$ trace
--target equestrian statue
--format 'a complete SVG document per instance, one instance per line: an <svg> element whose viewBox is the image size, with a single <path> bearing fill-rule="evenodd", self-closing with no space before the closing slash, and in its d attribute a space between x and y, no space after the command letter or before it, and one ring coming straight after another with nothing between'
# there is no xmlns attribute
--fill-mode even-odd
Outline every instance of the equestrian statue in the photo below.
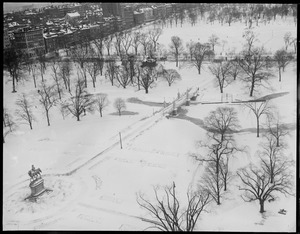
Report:
<svg viewBox="0 0 300 234"><path fill-rule="evenodd" d="M39 178L43 178L41 176L41 172L42 172L40 168L35 169L34 165L32 165L32 169L28 171L28 175L30 176L30 181L35 181L39 179Z"/></svg>

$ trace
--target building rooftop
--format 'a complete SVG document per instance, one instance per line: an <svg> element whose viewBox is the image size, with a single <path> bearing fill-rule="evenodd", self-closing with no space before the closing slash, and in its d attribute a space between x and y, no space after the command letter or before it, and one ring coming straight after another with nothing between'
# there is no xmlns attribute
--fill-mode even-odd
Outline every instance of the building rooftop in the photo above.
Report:
<svg viewBox="0 0 300 234"><path fill-rule="evenodd" d="M69 13L65 14L68 15L70 17L80 17L80 14L77 12L73 12L75 13Z"/></svg>

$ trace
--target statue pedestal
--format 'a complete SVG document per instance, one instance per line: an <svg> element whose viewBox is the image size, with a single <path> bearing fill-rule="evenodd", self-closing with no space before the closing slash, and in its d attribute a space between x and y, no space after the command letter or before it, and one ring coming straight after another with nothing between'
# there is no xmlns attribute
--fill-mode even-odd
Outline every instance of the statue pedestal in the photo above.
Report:
<svg viewBox="0 0 300 234"><path fill-rule="evenodd" d="M29 186L30 186L31 190L31 196L34 197L41 195L42 193L46 191L46 189L44 187L44 180L40 178L41 179L36 180L31 182Z"/></svg>

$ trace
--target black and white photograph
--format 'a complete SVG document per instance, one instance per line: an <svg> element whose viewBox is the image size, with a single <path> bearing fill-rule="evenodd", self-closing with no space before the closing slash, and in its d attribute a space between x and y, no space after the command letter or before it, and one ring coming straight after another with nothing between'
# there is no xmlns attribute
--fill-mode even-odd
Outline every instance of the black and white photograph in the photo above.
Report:
<svg viewBox="0 0 300 234"><path fill-rule="evenodd" d="M135 231L268 232L299 232L297 213L300 201L297 186L299 163L297 152L297 93L297 3L234 3L107 2L3 2L3 190L2 231Z"/></svg>

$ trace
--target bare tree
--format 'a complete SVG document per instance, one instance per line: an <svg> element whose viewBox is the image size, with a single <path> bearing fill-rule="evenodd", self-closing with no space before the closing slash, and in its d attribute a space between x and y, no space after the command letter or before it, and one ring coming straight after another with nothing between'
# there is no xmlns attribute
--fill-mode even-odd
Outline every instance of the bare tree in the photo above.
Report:
<svg viewBox="0 0 300 234"><path fill-rule="evenodd" d="M62 91L60 87L61 81L59 74L59 62L55 60L52 60L50 64L50 68L52 72L52 77L54 80L57 87L57 92L59 96L59 99L61 99L61 97Z"/></svg>
<svg viewBox="0 0 300 234"><path fill-rule="evenodd" d="M119 114L120 117L121 115L122 110L125 110L126 109L126 105L124 100L121 98L116 98L114 102L114 107L115 107Z"/></svg>
<svg viewBox="0 0 300 234"><path fill-rule="evenodd" d="M131 79L130 78L130 70L129 65L125 64L124 65L120 67L117 69L116 78L117 82L125 89L130 83Z"/></svg>
<svg viewBox="0 0 300 234"><path fill-rule="evenodd" d="M290 45L292 37L291 32L286 32L284 35L284 39L283 37L285 45L285 50L287 50L289 45Z"/></svg>
<svg viewBox="0 0 300 234"><path fill-rule="evenodd" d="M93 87L95 88L96 79L97 77L100 73L100 67L98 62L96 61L91 62L87 63L86 68L87 66L87 71L89 74L91 78L93 83Z"/></svg>
<svg viewBox="0 0 300 234"><path fill-rule="evenodd" d="M195 25L197 21L197 15L193 12L189 12L189 14L188 15L192 26L196 26Z"/></svg>
<svg viewBox="0 0 300 234"><path fill-rule="evenodd" d="M157 28L157 27L151 30L149 30L149 39L151 40L154 47L154 51L156 51L157 47L157 42L163 31L161 28Z"/></svg>
<svg viewBox="0 0 300 234"><path fill-rule="evenodd" d="M296 55L297 51L297 38L292 38L291 41L291 43L294 47L294 52Z"/></svg>
<svg viewBox="0 0 300 234"><path fill-rule="evenodd" d="M155 78L157 77L157 72L155 68L149 67L145 66L147 67L143 67L140 71L139 81L139 85L145 89L145 93L147 93L149 92L149 88L152 88L152 86L155 82Z"/></svg>
<svg viewBox="0 0 300 234"><path fill-rule="evenodd" d="M195 43L194 41L191 41L186 43L186 47L188 51L190 58L192 61L193 54Z"/></svg>
<svg viewBox="0 0 300 234"><path fill-rule="evenodd" d="M46 58L44 54L43 53L39 53L37 59L37 61L39 65L40 74L42 79L43 82L44 80L44 75L47 67Z"/></svg>
<svg viewBox="0 0 300 234"><path fill-rule="evenodd" d="M289 132L288 128L285 124L280 121L280 117L278 112L275 114L268 114L267 119L266 128L267 130L266 135L270 135L274 137L276 140L276 145L278 148L281 144L281 142L280 140L285 136L289 134Z"/></svg>
<svg viewBox="0 0 300 234"><path fill-rule="evenodd" d="M181 28L184 22L186 17L185 10L186 9L180 9L179 16L179 18L181 26Z"/></svg>
<svg viewBox="0 0 300 234"><path fill-rule="evenodd" d="M221 175L224 186L224 191L227 191L227 185L232 178L232 173L229 169L229 157L230 159L229 155L225 155L220 162L220 175Z"/></svg>
<svg viewBox="0 0 300 234"><path fill-rule="evenodd" d="M132 41L131 45L134 49L135 53L136 56L138 53L138 48L140 44L140 38L139 40L140 34L140 32L133 32L132 37Z"/></svg>
<svg viewBox="0 0 300 234"><path fill-rule="evenodd" d="M180 74L174 69L163 69L162 75L164 79L165 78L168 83L169 86L177 80L180 80L181 78Z"/></svg>
<svg viewBox="0 0 300 234"><path fill-rule="evenodd" d="M236 111L232 108L224 107L211 112L204 120L204 124L207 130L207 137L208 141L207 143L199 142L200 147L204 147L207 151L205 156L197 155L199 154L192 155L197 161L206 163L205 174L202 179L204 187L212 196L215 201L219 206L221 204L222 190L226 191L228 182L230 178L230 174L228 166L229 158L233 156L237 152L241 152L245 150L239 148L235 146L235 141L232 135L239 127Z"/></svg>
<svg viewBox="0 0 300 234"><path fill-rule="evenodd" d="M139 37L139 41L140 43L143 47L144 51L144 55L148 54L147 53L148 43L149 45L150 41L149 36L145 33L140 33Z"/></svg>
<svg viewBox="0 0 300 234"><path fill-rule="evenodd" d="M241 180L242 184L239 188L239 190L244 191L244 195L241 195L242 199L247 202L258 200L260 204L260 213L265 212L264 204L267 199L273 198L274 194L279 193L286 195L293 195L292 192L293 186L292 182L293 178L291 173L289 172L287 167L283 167L281 173L274 177L272 184L271 179L269 175L264 170L256 168L251 164L250 167L244 168L237 172L237 174Z"/></svg>
<svg viewBox="0 0 300 234"><path fill-rule="evenodd" d="M19 50L12 46L12 47L4 51L3 61L4 63L4 69L5 67L8 71L12 80L12 93L17 92L16 89L16 83L18 80L18 73L21 68L22 70L22 64L23 58L22 60L23 53Z"/></svg>
<svg viewBox="0 0 300 234"><path fill-rule="evenodd" d="M102 116L103 110L108 106L109 102L107 98L107 94L101 94L97 95L97 96L95 100L96 109L99 111L101 118Z"/></svg>
<svg viewBox="0 0 300 234"><path fill-rule="evenodd" d="M114 38L115 40L114 45L118 56L121 56L122 52L121 54L122 37L122 34L124 33L120 32L117 32L113 35L115 36Z"/></svg>
<svg viewBox="0 0 300 234"><path fill-rule="evenodd" d="M250 53L246 52L247 53L242 54L242 58L238 58L238 62L243 73L243 77L242 79L250 89L250 97L252 97L254 92L255 91L257 87L264 86L263 81L267 83L268 79L272 76L268 62L263 56L264 52L264 48L254 48Z"/></svg>
<svg viewBox="0 0 300 234"><path fill-rule="evenodd" d="M196 67L198 71L198 74L201 74L201 70L202 64L205 58L208 58L215 54L213 52L211 49L209 44L208 43L202 44L198 42L193 46L192 59L192 65Z"/></svg>
<svg viewBox="0 0 300 234"><path fill-rule="evenodd" d="M50 126L49 112L51 108L55 105L57 100L56 96L57 92L55 91L55 87L56 86L52 85L47 86L45 82L41 82L38 93L40 97L39 101L43 107L44 108L47 120L48 126Z"/></svg>
<svg viewBox="0 0 300 234"><path fill-rule="evenodd" d="M113 37L114 36L110 35L108 36L104 39L104 43L103 41L105 48L106 46L107 51L107 55L110 56L110 51L113 39Z"/></svg>
<svg viewBox="0 0 300 234"><path fill-rule="evenodd" d="M274 55L274 59L276 64L278 68L279 74L279 82L281 82L281 68L284 72L285 67L291 62L293 58L292 54L287 52L286 50L282 49L281 50L277 50Z"/></svg>
<svg viewBox="0 0 300 234"><path fill-rule="evenodd" d="M83 42L83 43L80 44L73 48L72 47L71 53L71 57L73 60L73 61L77 62L79 70L84 79L85 83L85 87L87 87L87 68L85 65L86 62L88 57L90 56L90 50L91 52L90 44L87 44Z"/></svg>
<svg viewBox="0 0 300 234"><path fill-rule="evenodd" d="M113 87L114 84L114 81L116 78L118 70L118 68L116 64L116 61L114 59L110 59L110 60L106 62L106 68L105 77L109 79Z"/></svg>
<svg viewBox="0 0 300 234"><path fill-rule="evenodd" d="M129 53L129 49L132 45L133 38L131 34L127 32L123 32L121 35L121 40L122 38L121 43L122 45L126 55L130 54Z"/></svg>
<svg viewBox="0 0 300 234"><path fill-rule="evenodd" d="M241 73L241 69L237 60L231 60L230 62L231 64L229 72L233 79L234 80L236 80Z"/></svg>
<svg viewBox="0 0 300 234"><path fill-rule="evenodd" d="M178 62L180 54L182 53L184 49L183 48L183 44L182 39L177 36L172 36L171 39L170 49L172 54L174 54L176 62L176 67L178 67Z"/></svg>
<svg viewBox="0 0 300 234"><path fill-rule="evenodd" d="M282 171L282 168L285 168L289 166L292 162L286 159L284 156L283 150L285 146L282 144L279 146L277 146L276 141L276 139L270 135L265 135L266 142L262 142L261 141L260 146L262 150L258 151L258 154L260 158L262 166L262 169L269 175L270 179L270 183L273 183L275 177L279 175Z"/></svg>
<svg viewBox="0 0 300 234"><path fill-rule="evenodd" d="M26 94L22 93L22 95L19 95L18 100L17 98L16 104L18 108L15 113L19 118L21 120L25 120L25 122L29 124L31 130L33 129L32 126L32 124L35 119L35 118L32 112L32 104L29 100Z"/></svg>
<svg viewBox="0 0 300 234"><path fill-rule="evenodd" d="M237 116L237 112L233 109L235 108L227 107L219 107L215 110L210 112L208 116L204 119L204 124L206 127L207 131L218 134L221 138L221 141L228 135L232 134L238 130L240 126L239 123L238 117Z"/></svg>
<svg viewBox="0 0 300 234"><path fill-rule="evenodd" d="M87 88L87 80L88 70L87 61L86 61L82 63L82 66L79 66L78 62L75 66L77 67L77 72L79 71L80 74L84 81L85 88Z"/></svg>
<svg viewBox="0 0 300 234"><path fill-rule="evenodd" d="M140 206L150 212L154 219L142 219L145 221L154 225L152 228L156 228L162 231L193 231L200 216L203 211L205 211L205 207L211 202L210 195L207 193L202 191L194 193L190 192L187 193L187 197L188 203L186 208L184 208L181 212L180 207L180 203L177 197L175 188L176 188L174 181L173 186L169 188L165 188L164 191L166 195L165 199L158 197L158 193L157 189L154 189L156 201L156 204L149 201L145 199L143 195L139 194L137 201Z"/></svg>
<svg viewBox="0 0 300 234"><path fill-rule="evenodd" d="M215 51L215 49L214 51L215 46L220 44L219 41L219 37L214 34L212 34L209 38L208 40L209 42L212 46L213 53Z"/></svg>
<svg viewBox="0 0 300 234"><path fill-rule="evenodd" d="M8 108L3 108L3 143L5 143L5 138L8 134L13 132L16 128L17 125L16 124L14 121L13 117L12 116L7 109Z"/></svg>
<svg viewBox="0 0 300 234"><path fill-rule="evenodd" d="M71 82L70 78L72 70L72 65L70 60L68 59L63 59L59 64L59 74L58 74L60 78L64 81L65 88L70 92L71 90Z"/></svg>
<svg viewBox="0 0 300 234"><path fill-rule="evenodd" d="M257 36L253 31L249 29L244 32L243 37L244 37L246 41L246 46L245 44L246 49L248 52L249 53L251 52L254 45L254 43L258 41Z"/></svg>
<svg viewBox="0 0 300 234"><path fill-rule="evenodd" d="M79 76L75 85L75 89L74 93L69 93L72 95L71 96L64 106L65 109L75 117L77 118L77 121L80 121L80 116L81 114L87 112L85 111L92 112L94 111L93 107L94 101L91 95L87 92L84 84L84 80L80 79Z"/></svg>
<svg viewBox="0 0 300 234"><path fill-rule="evenodd" d="M256 118L257 128L257 137L259 137L259 131L260 129L259 120L262 115L269 115L271 112L271 108L269 104L269 101L251 101L243 103L245 104L243 105L250 110L249 111L253 113L254 114Z"/></svg>
<svg viewBox="0 0 300 234"><path fill-rule="evenodd" d="M35 89L37 87L36 83L37 71L37 65L36 64L32 64L31 69L31 74L33 78L34 84Z"/></svg>
<svg viewBox="0 0 300 234"><path fill-rule="evenodd" d="M104 37L103 32L101 32L97 35L99 36L92 41L92 42L96 47L99 54L99 57L103 57L103 53L104 41Z"/></svg>
<svg viewBox="0 0 300 234"><path fill-rule="evenodd" d="M223 62L219 63L214 63L210 66L209 67L210 72L215 76L218 87L219 86L221 94L222 92L223 94L223 89L228 86L231 82L229 78L230 76L231 65L230 62Z"/></svg>
<svg viewBox="0 0 300 234"><path fill-rule="evenodd" d="M221 139L217 133L211 133L207 135L211 143L205 143L199 142L199 146L207 148L207 156L193 155L194 159L197 161L206 163L205 173L202 179L202 183L204 188L210 193L212 197L218 205L220 205L223 192L227 190L228 183L229 179L229 171L225 171L228 166L229 157L231 157L237 152L242 150L237 148L234 140L232 136L227 135L225 138Z"/></svg>

